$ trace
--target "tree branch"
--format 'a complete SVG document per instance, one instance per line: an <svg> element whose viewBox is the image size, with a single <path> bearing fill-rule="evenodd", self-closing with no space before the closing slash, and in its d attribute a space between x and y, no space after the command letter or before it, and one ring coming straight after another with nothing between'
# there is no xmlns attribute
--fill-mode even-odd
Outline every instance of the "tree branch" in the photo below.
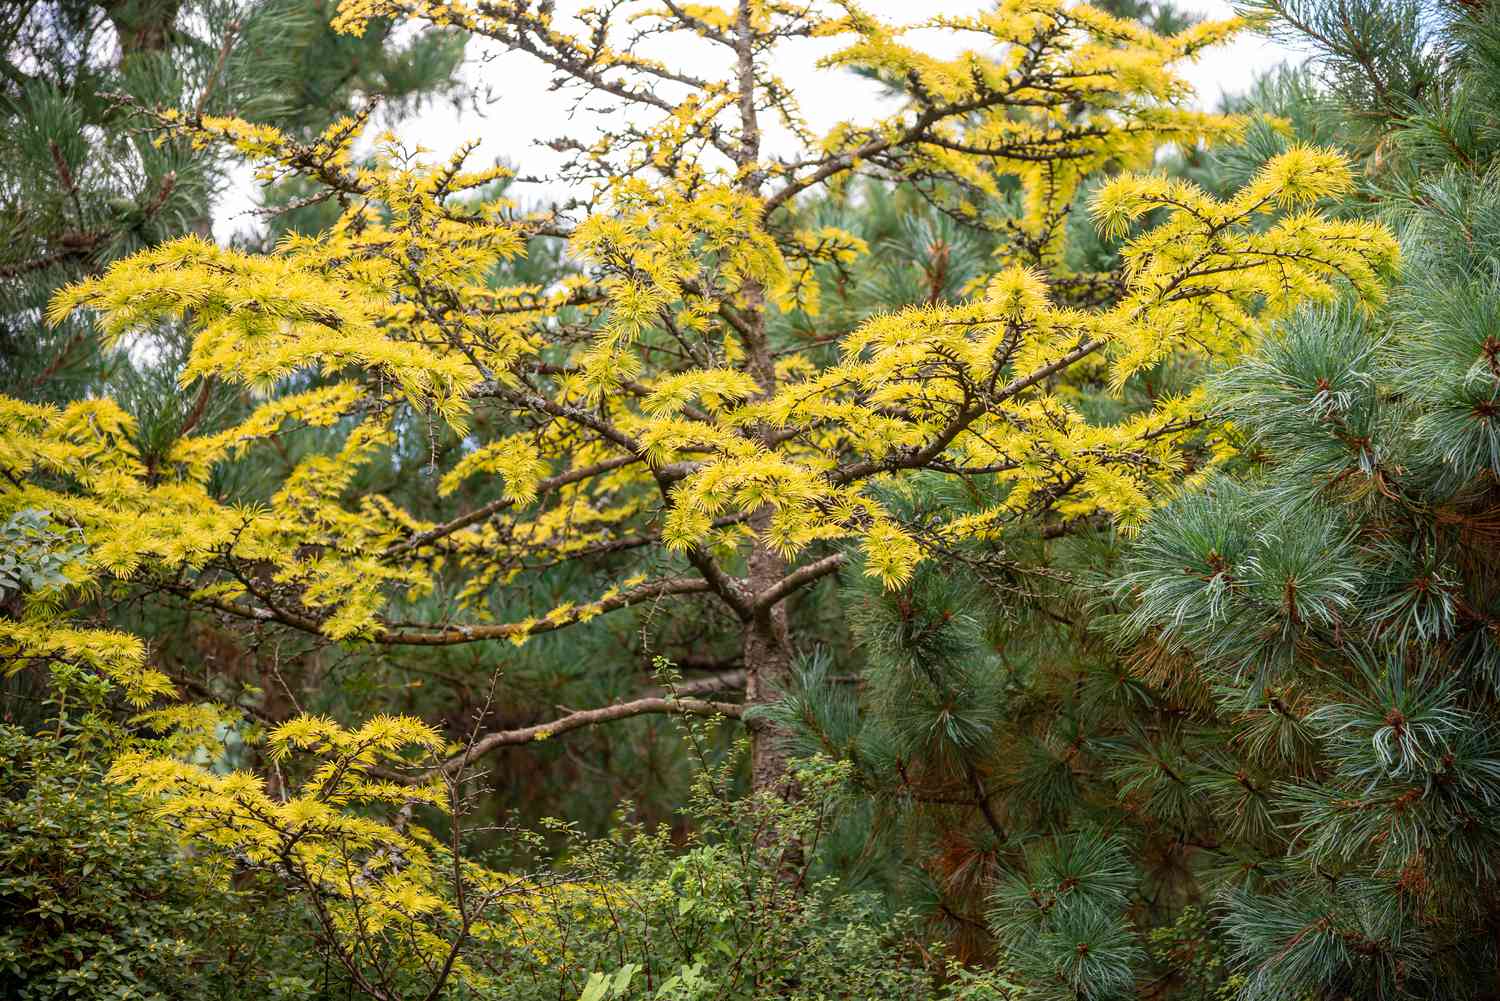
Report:
<svg viewBox="0 0 1500 1001"><path fill-rule="evenodd" d="M773 585L754 596L752 603L753 610L758 613L763 612L801 587L837 571L845 561L844 553L836 553L817 561L803 566L782 578Z"/></svg>
<svg viewBox="0 0 1500 1001"><path fill-rule="evenodd" d="M624 591L612 597L576 606L563 615L519 623L433 626L429 627L396 627L381 625L363 639L383 645L445 646L502 639L514 639L558 630L604 613L667 596L709 592L713 589L707 581L696 578L671 578ZM168 587L167 589L191 601L237 617L263 622L274 622L317 635L323 635L320 620L283 609L249 607L215 598L193 596L191 587Z"/></svg>
<svg viewBox="0 0 1500 1001"><path fill-rule="evenodd" d="M524 744L547 739L570 731L608 722L649 714L676 714L683 715L740 717L744 708L736 704L687 699L676 699L652 696L594 709L577 711L548 722L518 729L492 732L478 739L465 751L446 760L436 769L449 774L462 768L474 758L497 748Z"/></svg>
<svg viewBox="0 0 1500 1001"><path fill-rule="evenodd" d="M441 525L416 534L404 541L393 545L387 552L387 556L395 555L411 549L416 549L470 526L483 521L493 515L514 505L514 500L500 499L492 502ZM543 480L537 484L536 491L538 497L568 485L641 461L636 455L629 455L614 458L571 470Z"/></svg>

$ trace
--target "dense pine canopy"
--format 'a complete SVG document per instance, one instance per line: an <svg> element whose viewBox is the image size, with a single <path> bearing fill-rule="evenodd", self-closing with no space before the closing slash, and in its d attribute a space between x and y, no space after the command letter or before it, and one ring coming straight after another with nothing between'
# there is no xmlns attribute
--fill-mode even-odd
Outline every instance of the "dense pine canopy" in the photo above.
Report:
<svg viewBox="0 0 1500 1001"><path fill-rule="evenodd" d="M1463 999L1500 997L1500 437L1500 7L1482 1L1261 0L1220 22L1162 4L1000 0L961 17L886 19L851 3L352 0L35 0L0 14L0 210L11 234L0 261L0 994L22 998L720 999ZM537 61L601 123L555 139L566 201L535 201L522 148L508 164L435 156L402 136L411 113L475 93L465 47ZM1280 37L1310 55L1206 110L1183 69L1244 31ZM783 74L788 53L816 38L825 87L859 74L886 95L814 131ZM215 198L252 172L259 227L215 240Z"/></svg>

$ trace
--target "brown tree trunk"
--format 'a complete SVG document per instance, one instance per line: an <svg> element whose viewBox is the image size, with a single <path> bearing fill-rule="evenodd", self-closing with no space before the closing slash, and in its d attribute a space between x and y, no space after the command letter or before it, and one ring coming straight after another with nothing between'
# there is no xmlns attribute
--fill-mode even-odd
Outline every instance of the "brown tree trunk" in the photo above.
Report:
<svg viewBox="0 0 1500 1001"><path fill-rule="evenodd" d="M751 707L775 701L791 680L792 648L789 636L785 601L777 601L766 609L756 610L743 629L743 656L746 673L746 706ZM751 0L738 0L734 34L737 59L736 82L741 131L736 162L741 172L737 186L758 198L763 176L759 163L761 138L756 103L755 33ZM767 399L775 394L777 381L774 360L766 337L764 289L753 280L742 286L743 318L737 326L743 338L749 370ZM764 720L752 721L751 788L756 792L769 791L789 799L797 793L787 774L787 756L782 732ZM745 586L752 600L786 576L787 561L758 539L752 543ZM751 516L749 524L758 537L764 534L773 512L765 506Z"/></svg>
<svg viewBox="0 0 1500 1001"><path fill-rule="evenodd" d="M746 676L746 706L754 706L774 702L790 682L792 667L792 650L788 633L786 604L782 601L755 615L744 627L743 654ZM763 720L751 722L752 737L751 780L754 791L771 791L789 798L795 792L787 775L784 736L780 729ZM751 593L758 593L776 583L786 572L786 563L774 552L757 541L750 555L748 583ZM762 510L751 523L767 518L770 512Z"/></svg>
<svg viewBox="0 0 1500 1001"><path fill-rule="evenodd" d="M105 0L100 4L116 32L122 55L128 58L131 54L164 51L169 45L175 30L181 4L179 0Z"/></svg>

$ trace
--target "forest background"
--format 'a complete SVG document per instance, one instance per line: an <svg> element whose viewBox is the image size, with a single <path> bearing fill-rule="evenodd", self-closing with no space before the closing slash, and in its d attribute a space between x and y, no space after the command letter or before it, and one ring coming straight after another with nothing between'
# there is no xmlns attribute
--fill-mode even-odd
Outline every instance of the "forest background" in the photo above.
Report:
<svg viewBox="0 0 1500 1001"><path fill-rule="evenodd" d="M1488 3L1265 2L1224 23L1156 4L1011 1L899 30L902 13L835 4L602 5L569 19L544 2L33 0L5 11L0 273L0 655L3 659L0 988L19 997L574 998L1470 998L1500 996L1497 493L1500 12ZM435 103L479 101L465 47L535 64L584 108L536 160L491 168L468 146L449 160L413 150ZM1250 31L1309 55L1208 110L1181 69ZM799 112L802 67L781 52L826 44L816 87L856 81L834 116ZM225 194L257 187L258 225L226 232Z"/></svg>

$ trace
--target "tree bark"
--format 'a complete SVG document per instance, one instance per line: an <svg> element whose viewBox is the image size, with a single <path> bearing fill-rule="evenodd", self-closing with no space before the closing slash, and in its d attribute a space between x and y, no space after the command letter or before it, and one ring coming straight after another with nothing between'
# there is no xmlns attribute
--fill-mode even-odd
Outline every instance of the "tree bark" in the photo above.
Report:
<svg viewBox="0 0 1500 1001"><path fill-rule="evenodd" d="M751 707L776 701L791 680L793 654L788 631L786 602L780 601L756 613L744 627L743 656L746 674L746 706ZM796 793L787 775L787 756L782 730L764 720L753 720L750 725L752 734L751 777L753 791L770 791L788 798ZM761 592L778 582L787 572L786 562L758 540L750 553L747 583L752 594ZM763 523L769 519L770 510L762 509L751 521Z"/></svg>
<svg viewBox="0 0 1500 1001"><path fill-rule="evenodd" d="M126 58L137 53L153 53L165 51L172 42L182 0L159 0L149 3L133 3L128 0L105 0L100 4L115 30L122 55Z"/></svg>
<svg viewBox="0 0 1500 1001"><path fill-rule="evenodd" d="M746 678L746 707L774 702L790 681L793 653L788 631L785 600L755 611L743 629L743 655ZM756 103L755 33L751 0L739 0L734 31L738 101L741 129L737 160L739 188L758 197L764 176L759 164L761 140ZM745 312L744 343L748 368L766 399L776 394L775 363L765 336L765 292L758 282L749 281L740 289ZM752 746L751 776L753 792L769 791L788 798L796 794L787 774L786 750L781 730L761 719L751 722ZM768 526L773 512L764 506L748 520L755 536L748 559L747 591L752 597L773 586L787 574L786 560L760 540Z"/></svg>

